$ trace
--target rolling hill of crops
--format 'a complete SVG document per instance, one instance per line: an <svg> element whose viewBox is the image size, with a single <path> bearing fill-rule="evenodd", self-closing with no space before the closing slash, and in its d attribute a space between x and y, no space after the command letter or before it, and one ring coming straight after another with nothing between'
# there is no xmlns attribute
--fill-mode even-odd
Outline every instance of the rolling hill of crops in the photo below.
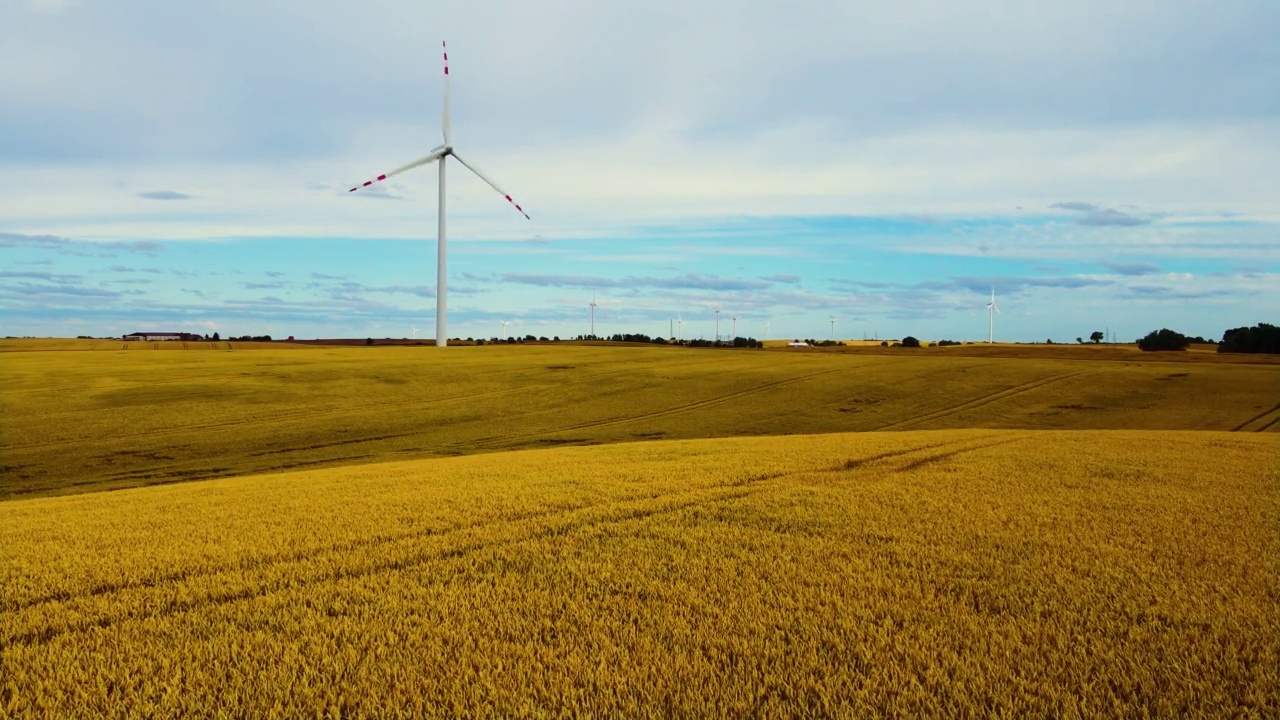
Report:
<svg viewBox="0 0 1280 720"><path fill-rule="evenodd" d="M382 463L0 503L0 714L46 716L320 715L350 717L491 715L832 716L1276 716L1280 711L1280 435L1227 432L947 430L644 442Z"/></svg>
<svg viewBox="0 0 1280 720"><path fill-rule="evenodd" d="M247 343L189 343L194 352L145 352L139 343L92 341L3 341L0 355L5 381L0 390L4 455L0 468L0 497L49 495L276 471L542 447L644 440L858 431L965 428L1049 429L1280 430L1280 365L1225 363L1212 353L1186 353L1176 364L1118 348L1070 348L1078 359L1041 356L1048 348L1021 348L1022 356L965 356L973 346L897 353L698 350L666 347L557 346L465 347L439 352L429 347L318 347ZM153 345L180 350L177 342Z"/></svg>
<svg viewBox="0 0 1280 720"><path fill-rule="evenodd" d="M549 716L1278 716L1280 697L1280 364L1205 352L1143 354L1126 347L967 346L906 351L874 346L743 351L597 344L435 348L301 345L0 340L0 717Z"/></svg>

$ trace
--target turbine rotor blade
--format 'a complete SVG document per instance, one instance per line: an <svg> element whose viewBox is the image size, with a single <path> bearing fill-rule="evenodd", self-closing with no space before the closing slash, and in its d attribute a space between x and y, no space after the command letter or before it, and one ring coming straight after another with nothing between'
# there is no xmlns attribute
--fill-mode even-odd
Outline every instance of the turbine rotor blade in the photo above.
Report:
<svg viewBox="0 0 1280 720"><path fill-rule="evenodd" d="M531 219L521 206L512 199L511 195L506 192L501 188L492 180L481 172L476 168L461 158L456 152L452 152L453 157L465 167L471 171L485 182L501 195L519 211L527 219Z"/></svg>
<svg viewBox="0 0 1280 720"><path fill-rule="evenodd" d="M450 81L447 48L447 43L442 40L443 69L444 73L444 85L442 111L442 130L443 140L446 147L450 142L451 132L450 97Z"/></svg>
<svg viewBox="0 0 1280 720"><path fill-rule="evenodd" d="M432 151L432 153L386 173L379 175L373 179L350 189L349 192L354 192L360 189L368 187L375 183L383 181L393 176L440 159L446 154L443 146Z"/></svg>

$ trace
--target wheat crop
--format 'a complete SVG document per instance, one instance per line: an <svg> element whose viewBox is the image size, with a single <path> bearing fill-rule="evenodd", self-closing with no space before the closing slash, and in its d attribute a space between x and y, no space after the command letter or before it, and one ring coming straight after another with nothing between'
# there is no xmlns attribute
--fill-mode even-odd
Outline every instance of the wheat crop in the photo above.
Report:
<svg viewBox="0 0 1280 720"><path fill-rule="evenodd" d="M557 346L428 348L404 347L317 347L285 350L169 352L39 350L0 353L5 382L0 387L0 498L77 492L285 470L540 447L665 439L855 431L964 428L1280 430L1280 366L991 358L920 354L894 356L640 347Z"/></svg>
<svg viewBox="0 0 1280 720"><path fill-rule="evenodd" d="M651 442L399 462L5 502L0 513L0 715L25 716L528 716L1190 716L1276 717L1280 704L1280 438L1271 434L1164 432L911 431L888 433Z"/></svg>

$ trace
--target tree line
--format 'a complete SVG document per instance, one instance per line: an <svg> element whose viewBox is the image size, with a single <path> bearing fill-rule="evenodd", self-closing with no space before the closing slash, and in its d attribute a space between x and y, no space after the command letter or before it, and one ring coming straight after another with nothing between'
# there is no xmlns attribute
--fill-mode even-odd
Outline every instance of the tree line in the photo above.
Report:
<svg viewBox="0 0 1280 720"><path fill-rule="evenodd" d="M1217 343L1217 353L1257 353L1280 354L1280 327L1266 323L1260 323L1250 327L1240 327L1226 330L1221 341ZM1184 350L1193 343L1206 343L1211 342L1199 337L1190 337L1167 328L1163 328L1151 332L1137 341L1138 347L1145 351L1179 351Z"/></svg>

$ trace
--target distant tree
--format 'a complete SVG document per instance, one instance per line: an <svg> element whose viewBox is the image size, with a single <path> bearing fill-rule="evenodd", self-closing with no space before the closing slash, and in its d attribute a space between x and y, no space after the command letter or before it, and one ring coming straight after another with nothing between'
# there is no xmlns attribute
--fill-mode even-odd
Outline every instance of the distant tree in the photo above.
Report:
<svg viewBox="0 0 1280 720"><path fill-rule="evenodd" d="M918 339L912 336L907 336L902 339L900 343L902 347L915 348L920 348L920 343Z"/></svg>
<svg viewBox="0 0 1280 720"><path fill-rule="evenodd" d="M1098 344L1103 340L1105 336L1102 331L1095 331L1090 334L1090 339L1093 343Z"/></svg>
<svg viewBox="0 0 1280 720"><path fill-rule="evenodd" d="M220 336L218 332L214 332L212 336L212 340L214 341L218 341L220 340Z"/></svg>
<svg viewBox="0 0 1280 720"><path fill-rule="evenodd" d="M1136 343L1142 351L1184 351L1191 342L1190 338L1169 329L1164 328L1157 331L1153 331Z"/></svg>
<svg viewBox="0 0 1280 720"><path fill-rule="evenodd" d="M1261 323L1252 327L1242 327L1226 330L1218 347L1218 352L1241 353L1259 353L1280 354L1280 327L1265 323Z"/></svg>
<svg viewBox="0 0 1280 720"><path fill-rule="evenodd" d="M560 342L560 337L558 335L553 337L553 342Z"/></svg>
<svg viewBox="0 0 1280 720"><path fill-rule="evenodd" d="M889 342L887 341L883 341L880 343L881 347L887 347L889 346Z"/></svg>
<svg viewBox="0 0 1280 720"><path fill-rule="evenodd" d="M371 337L366 339L366 346L371 346L375 343Z"/></svg>

